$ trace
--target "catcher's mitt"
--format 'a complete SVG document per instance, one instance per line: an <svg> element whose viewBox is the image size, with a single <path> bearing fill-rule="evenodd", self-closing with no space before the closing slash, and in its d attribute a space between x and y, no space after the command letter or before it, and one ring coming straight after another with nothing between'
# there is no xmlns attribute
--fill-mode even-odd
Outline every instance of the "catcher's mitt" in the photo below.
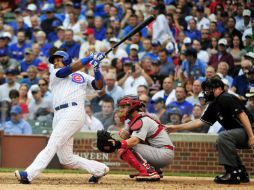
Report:
<svg viewBox="0 0 254 190"><path fill-rule="evenodd" d="M100 151L108 153L116 152L114 151L119 148L119 146L118 148L120 142L116 140L112 137L110 133L104 130L101 130L97 131L97 147Z"/></svg>

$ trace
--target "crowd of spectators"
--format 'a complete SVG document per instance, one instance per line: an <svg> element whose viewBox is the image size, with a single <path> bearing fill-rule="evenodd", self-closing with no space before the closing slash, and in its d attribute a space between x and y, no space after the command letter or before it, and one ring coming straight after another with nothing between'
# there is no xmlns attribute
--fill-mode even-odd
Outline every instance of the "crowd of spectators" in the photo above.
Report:
<svg viewBox="0 0 254 190"><path fill-rule="evenodd" d="M158 119L164 124L180 124L200 117L207 106L201 91L201 83L205 80L215 76L220 78L225 84L225 91L233 94L241 100L254 115L254 2L247 0L116 0L71 0L25 0L2 0L0 4L0 113L1 127L8 134L32 134L30 123L34 121L43 122L52 121L53 116L52 97L50 86L48 66L48 57L58 49L66 51L75 60L87 56L92 52L105 52L127 34L136 26L150 15L154 15L156 20L109 53L106 59L102 61L101 68L105 81L105 87L99 91L88 90L88 96L84 98L87 115L90 119L90 124L83 127L82 131L95 131L100 129L113 130L118 130L123 126L117 115L117 99L125 95L137 95L144 104L144 111ZM223 130L218 122L211 127L205 125L199 132L211 132L216 133ZM92 69L87 67L82 70L92 75Z"/></svg>

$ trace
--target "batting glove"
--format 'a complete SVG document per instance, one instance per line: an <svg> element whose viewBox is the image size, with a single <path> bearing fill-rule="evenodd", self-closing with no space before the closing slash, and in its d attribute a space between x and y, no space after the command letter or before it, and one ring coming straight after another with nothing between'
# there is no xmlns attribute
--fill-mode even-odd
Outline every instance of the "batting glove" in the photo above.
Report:
<svg viewBox="0 0 254 190"><path fill-rule="evenodd" d="M93 60L100 61L104 59L106 57L104 53L100 52L99 53L95 53L93 57Z"/></svg>
<svg viewBox="0 0 254 190"><path fill-rule="evenodd" d="M92 64L93 67L95 72L96 72L100 70L100 61L96 60L92 60L91 64Z"/></svg>
<svg viewBox="0 0 254 190"><path fill-rule="evenodd" d="M89 57L92 61L94 58L95 54L92 52L91 51Z"/></svg>

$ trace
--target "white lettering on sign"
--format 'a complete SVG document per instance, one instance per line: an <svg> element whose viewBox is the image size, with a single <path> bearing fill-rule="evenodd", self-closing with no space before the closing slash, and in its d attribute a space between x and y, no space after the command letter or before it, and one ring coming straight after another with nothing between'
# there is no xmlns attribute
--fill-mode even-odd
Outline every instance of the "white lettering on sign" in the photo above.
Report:
<svg viewBox="0 0 254 190"><path fill-rule="evenodd" d="M108 153L104 153L90 152L75 152L74 154L78 155L87 159L98 160L109 161L109 155Z"/></svg>

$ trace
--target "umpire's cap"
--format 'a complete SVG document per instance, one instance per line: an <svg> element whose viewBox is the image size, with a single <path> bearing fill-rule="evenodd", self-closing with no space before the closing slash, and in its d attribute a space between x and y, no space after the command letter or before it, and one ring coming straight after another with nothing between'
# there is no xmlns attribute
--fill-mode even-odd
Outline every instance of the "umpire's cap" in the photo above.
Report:
<svg viewBox="0 0 254 190"><path fill-rule="evenodd" d="M63 51L56 51L53 55L49 57L49 63L54 64L54 59L57 57L62 57L63 59L63 61L62 61L65 66L69 65L70 63L71 65L72 60L68 53L67 53Z"/></svg>
<svg viewBox="0 0 254 190"><path fill-rule="evenodd" d="M223 81L217 78L210 78L212 79L208 79L203 82L202 81L202 85L201 83L202 90L211 89L222 87L220 88L224 89L224 85Z"/></svg>

